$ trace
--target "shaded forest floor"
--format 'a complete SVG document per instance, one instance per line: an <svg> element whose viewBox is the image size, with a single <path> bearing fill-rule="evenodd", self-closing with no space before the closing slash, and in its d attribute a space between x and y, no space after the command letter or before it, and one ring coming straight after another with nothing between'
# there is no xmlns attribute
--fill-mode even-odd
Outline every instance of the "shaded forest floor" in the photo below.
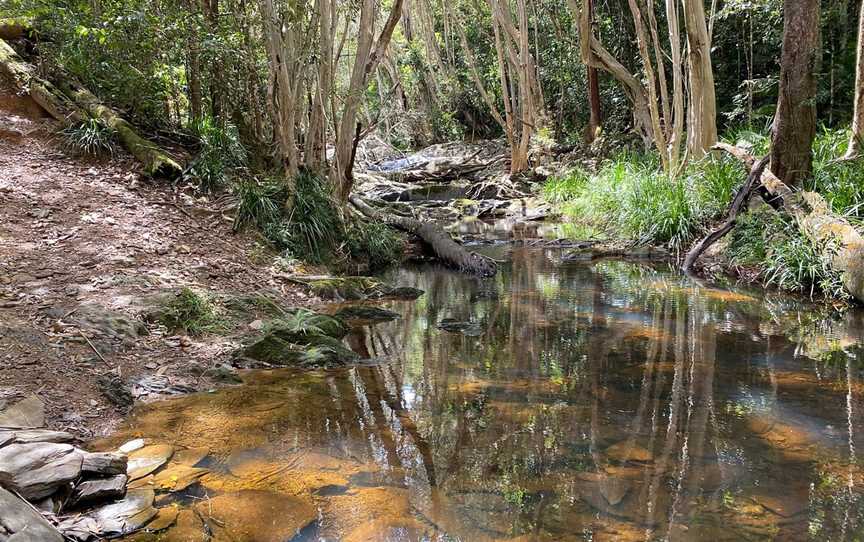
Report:
<svg viewBox="0 0 864 542"><path fill-rule="evenodd" d="M213 384L201 373L225 360L236 346L228 336L177 337L154 325L145 325L139 317L155 294L186 286L223 295L254 295L266 291L269 298L287 306L308 305L312 300L294 286L282 283L268 266L272 260L254 239L231 232L231 218L217 202L199 201L168 186L140 179L129 160L121 155L111 160L94 160L68 155L57 140L54 122L39 115L39 109L0 86L0 366L0 404L35 393L46 403L49 425L76 433L85 438L108 431L121 417L124 411L105 399L97 380L106 373L128 379L150 374L156 387L205 388Z"/></svg>

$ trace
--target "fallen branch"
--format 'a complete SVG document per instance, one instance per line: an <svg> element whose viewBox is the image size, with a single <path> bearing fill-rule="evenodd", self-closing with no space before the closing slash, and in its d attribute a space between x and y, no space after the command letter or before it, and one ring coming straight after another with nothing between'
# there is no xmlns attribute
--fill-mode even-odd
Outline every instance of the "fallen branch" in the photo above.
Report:
<svg viewBox="0 0 864 542"><path fill-rule="evenodd" d="M802 233L821 250L830 267L840 273L845 289L860 302L864 302L864 238L846 219L833 213L824 198L816 192L803 191L795 192L772 172L769 168L765 168L760 175L760 183L772 197L780 200L783 210L793 217ZM755 161L754 157L741 148L719 142L713 148L725 151L739 159L746 165L752 168Z"/></svg>
<svg viewBox="0 0 864 542"><path fill-rule="evenodd" d="M459 270L483 276L494 276L497 271L497 264L492 259L468 250L453 240L449 234L439 227L429 222L422 222L412 218L389 214L385 214L373 208L357 196L352 196L348 199L358 211L368 218L386 223L399 229L416 235L429 245L441 261Z"/></svg>
<svg viewBox="0 0 864 542"><path fill-rule="evenodd" d="M735 225L739 214L749 201L752 193L760 184L760 179L768 163L769 156L765 156L759 161L752 164L750 172L744 184L739 190L730 205L727 217L722 224L693 246L687 254L682 265L682 272L691 273L694 265L703 252L728 233Z"/></svg>

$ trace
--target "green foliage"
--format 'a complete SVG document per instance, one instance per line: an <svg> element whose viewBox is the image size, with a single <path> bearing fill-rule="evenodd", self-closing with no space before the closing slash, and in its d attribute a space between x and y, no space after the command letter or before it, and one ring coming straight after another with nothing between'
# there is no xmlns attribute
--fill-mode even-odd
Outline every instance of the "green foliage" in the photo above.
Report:
<svg viewBox="0 0 864 542"><path fill-rule="evenodd" d="M691 193L688 179L670 180L659 168L655 156L624 152L602 163L596 174L591 175L583 171L572 172L564 179L552 178L543 188L544 195L550 202L558 202L563 215L573 222L604 232L652 244L666 244L674 250L680 250L692 240L700 225L702 217ZM726 178L718 174L715 178ZM720 189L712 189L712 194Z"/></svg>
<svg viewBox="0 0 864 542"><path fill-rule="evenodd" d="M210 193L226 186L230 179L246 162L246 152L239 140L237 130L233 125L219 126L212 118L207 117L193 124L192 129L198 142L199 148L197 155L187 167L183 175L184 180L194 182L202 193Z"/></svg>
<svg viewBox="0 0 864 542"><path fill-rule="evenodd" d="M234 230L238 231L247 225L253 225L262 230L270 225L279 221L283 204L287 195L284 184L270 178L261 179L251 178L237 184L234 188L238 201L238 207L234 222Z"/></svg>
<svg viewBox="0 0 864 542"><path fill-rule="evenodd" d="M210 297L204 293L200 293L188 287L185 287L164 305L159 313L158 322L172 331L180 331L195 335L201 333L215 331L222 327L222 322L217 308Z"/></svg>
<svg viewBox="0 0 864 542"><path fill-rule="evenodd" d="M296 177L295 194L291 213L283 219L265 224L263 230L266 237L278 248L289 251L294 256L312 263L325 263L331 260L337 247L344 234L344 227L338 211L331 197L326 180L308 171L303 171Z"/></svg>
<svg viewBox="0 0 864 542"><path fill-rule="evenodd" d="M346 231L346 239L345 248L350 259L356 261L367 261L372 271L384 268L399 262L404 242L403 236L383 223L360 220L356 220L350 224Z"/></svg>
<svg viewBox="0 0 864 542"><path fill-rule="evenodd" d="M805 188L820 192L830 204L835 212L845 215L853 219L864 219L864 160L837 160L846 153L849 137L849 130L831 130L823 129L817 135L814 145L814 170L812 179L805 182Z"/></svg>
<svg viewBox="0 0 864 542"><path fill-rule="evenodd" d="M297 334L301 335L314 334L327 335L321 315L307 309L300 309L286 314L280 319L272 322L268 330L280 330L292 334Z"/></svg>
<svg viewBox="0 0 864 542"><path fill-rule="evenodd" d="M67 126L60 131L64 147L73 152L94 156L113 155L116 149L116 132L102 121L98 119L89 118L80 122Z"/></svg>
<svg viewBox="0 0 864 542"><path fill-rule="evenodd" d="M827 298L848 299L839 272L831 269L821 250L802 234L794 222L764 205L756 212L743 215L730 235L729 253L733 265L757 268L764 283L785 290L807 294L812 298L819 294Z"/></svg>

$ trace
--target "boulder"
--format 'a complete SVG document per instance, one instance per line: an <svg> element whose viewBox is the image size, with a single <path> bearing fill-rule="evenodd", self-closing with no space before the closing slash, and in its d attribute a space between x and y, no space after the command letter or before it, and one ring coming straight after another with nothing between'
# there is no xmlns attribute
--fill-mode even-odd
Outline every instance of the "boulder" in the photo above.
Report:
<svg viewBox="0 0 864 542"><path fill-rule="evenodd" d="M12 542L63 542L63 536L29 505L8 491L0 488L0 540Z"/></svg>
<svg viewBox="0 0 864 542"><path fill-rule="evenodd" d="M96 537L112 538L129 534L141 529L156 516L157 511L153 506L155 494L152 490L144 489L128 490L125 499L101 507L82 515L74 516L63 521L58 525L58 529L66 536L75 540L86 541Z"/></svg>
<svg viewBox="0 0 864 542"><path fill-rule="evenodd" d="M8 489L15 491L28 500L34 500L47 497L60 487L68 484L79 476L82 468L83 454L71 445L52 443L30 443L26 444L12 444L0 449L0 485Z"/></svg>

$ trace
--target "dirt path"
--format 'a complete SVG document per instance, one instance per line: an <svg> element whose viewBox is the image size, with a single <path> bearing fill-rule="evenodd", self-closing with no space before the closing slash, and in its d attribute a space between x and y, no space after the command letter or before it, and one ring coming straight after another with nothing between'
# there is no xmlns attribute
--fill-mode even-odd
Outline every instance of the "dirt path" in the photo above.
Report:
<svg viewBox="0 0 864 542"><path fill-rule="evenodd" d="M127 379L151 372L183 379L226 358L235 345L226 337L174 338L155 326L143 326L138 318L142 299L157 292L188 285L221 294L243 295L264 291L286 305L306 305L310 300L292 286L281 283L262 262L273 261L251 237L232 234L230 213L216 202L198 201L164 183L158 184L140 179L126 156L100 162L67 155L52 134L57 128L26 101L13 98L0 87L0 404L35 392L47 405L50 425L72 431L86 438L108 431L123 414L100 393L97 378L109 372ZM189 377L182 381L204 387L208 382Z"/></svg>

